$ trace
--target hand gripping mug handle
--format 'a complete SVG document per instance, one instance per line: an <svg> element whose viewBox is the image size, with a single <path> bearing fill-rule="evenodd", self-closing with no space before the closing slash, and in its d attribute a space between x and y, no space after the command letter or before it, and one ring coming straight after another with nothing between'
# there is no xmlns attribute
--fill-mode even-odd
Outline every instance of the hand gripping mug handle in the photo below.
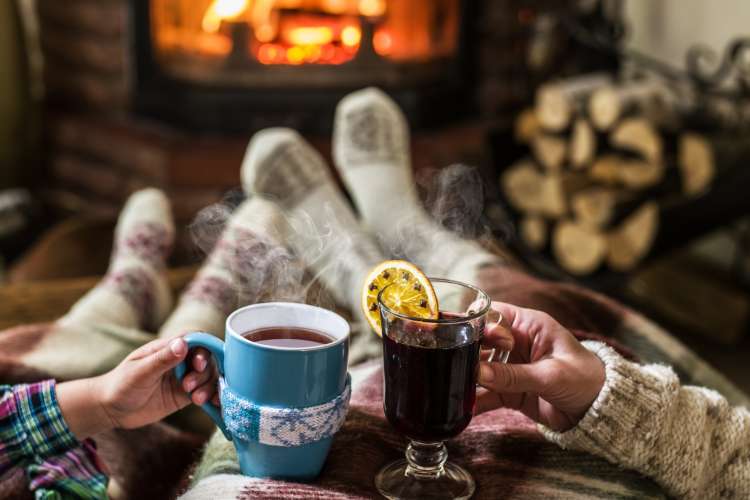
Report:
<svg viewBox="0 0 750 500"><path fill-rule="evenodd" d="M224 342L215 336L207 333L198 332L187 334L184 338L188 346L188 350L195 348L202 347L208 350L215 360L220 376L224 376ZM227 439L231 441L232 437L227 430L221 414L221 409L215 406L210 400L200 406L217 425ZM187 363L184 361L173 369L177 380L181 383L187 372Z"/></svg>

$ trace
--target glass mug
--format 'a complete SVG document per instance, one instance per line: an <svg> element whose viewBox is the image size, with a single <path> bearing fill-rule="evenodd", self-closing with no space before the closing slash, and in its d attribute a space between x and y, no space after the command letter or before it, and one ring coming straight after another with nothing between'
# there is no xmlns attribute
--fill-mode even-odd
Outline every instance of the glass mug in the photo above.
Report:
<svg viewBox="0 0 750 500"><path fill-rule="evenodd" d="M470 473L461 467L447 460L448 455L444 441L460 434L470 423L474 409L481 344L491 303L487 293L474 286L446 279L431 279L441 308L439 319L420 319L397 313L382 302L383 290L378 297L382 326L384 366L384 412L391 425L410 439L405 458L386 465L376 476L375 483L380 493L387 498L469 498L475 490L475 483ZM506 362L509 352L501 352L499 361ZM493 349L489 361L495 357Z"/></svg>

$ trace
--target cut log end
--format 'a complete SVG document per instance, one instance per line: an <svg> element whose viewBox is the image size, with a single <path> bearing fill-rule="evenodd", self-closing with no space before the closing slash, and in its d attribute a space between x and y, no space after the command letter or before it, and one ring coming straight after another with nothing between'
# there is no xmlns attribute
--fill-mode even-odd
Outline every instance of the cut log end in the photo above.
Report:
<svg viewBox="0 0 750 500"><path fill-rule="evenodd" d="M652 246L658 230L659 220L659 214L658 205L654 202L647 202L621 223L622 224L608 235L607 242L607 263L613 270L625 272L635 269L648 253Z"/></svg>
<svg viewBox="0 0 750 500"><path fill-rule="evenodd" d="M638 160L625 160L620 163L619 180L626 187L634 189L645 189L657 185L663 180L665 171L664 167L658 164L652 164Z"/></svg>
<svg viewBox="0 0 750 500"><path fill-rule="evenodd" d="M656 165L661 165L663 156L663 147L662 138L648 120L639 118L631 118L621 122L613 132L610 137L610 141L614 147L637 153L647 162Z"/></svg>
<svg viewBox="0 0 750 500"><path fill-rule="evenodd" d="M572 106L562 90L554 86L547 86L541 88L538 93L536 101L535 114L538 121L544 128L550 131L562 131L568 126L572 112Z"/></svg>
<svg viewBox="0 0 750 500"><path fill-rule="evenodd" d="M617 200L615 192L611 189L599 187L595 187L583 191L574 195L571 201L571 207L577 221L589 228L594 229L600 229L605 227L609 224L613 217Z"/></svg>
<svg viewBox="0 0 750 500"><path fill-rule="evenodd" d="M591 73L546 84L539 88L537 92L535 109L537 118L544 129L554 132L561 132L569 126L572 116L581 106L591 92L598 88L611 83L611 76L605 73Z"/></svg>
<svg viewBox="0 0 750 500"><path fill-rule="evenodd" d="M502 176L500 182L501 188L508 203L515 209L523 213L538 214L554 218L561 217L567 210L566 198L559 177L551 175L543 175L531 161L522 161L510 167Z"/></svg>
<svg viewBox="0 0 750 500"><path fill-rule="evenodd" d="M584 119L579 119L574 123L570 147L570 161L573 168L581 169L587 166L593 161L596 151L597 146L596 141L596 136L590 124Z"/></svg>
<svg viewBox="0 0 750 500"><path fill-rule="evenodd" d="M597 90L592 95L589 102L589 114L593 124L599 131L607 131L613 126L620 116L622 111L621 106L621 102L614 88L608 86Z"/></svg>
<svg viewBox="0 0 750 500"><path fill-rule="evenodd" d="M523 144L527 144L540 132L540 124L533 109L526 109L519 114L515 120L514 135L516 142Z"/></svg>
<svg viewBox="0 0 750 500"><path fill-rule="evenodd" d="M519 211L526 212L540 212L543 206L544 188L544 178L532 163L528 161L521 161L507 169L503 174L500 181L502 190L507 200L512 207Z"/></svg>
<svg viewBox="0 0 750 500"><path fill-rule="evenodd" d="M683 192L688 195L695 196L705 191L710 185L715 175L716 169L715 163L711 146L704 138L696 134L689 133L683 135L680 139L678 151L678 163L682 176L682 180Z"/></svg>
<svg viewBox="0 0 750 500"><path fill-rule="evenodd" d="M542 134L533 138L531 146L534 156L544 168L550 171L557 171L561 170L566 158L567 150L567 146L564 139L556 136Z"/></svg>
<svg viewBox="0 0 750 500"><path fill-rule="evenodd" d="M641 160L624 158L616 155L606 155L597 159L590 168L589 174L592 179L605 186L612 186L619 185L638 190L645 189L657 185L664 179L665 169L662 165L649 163Z"/></svg>
<svg viewBox="0 0 750 500"><path fill-rule="evenodd" d="M542 217L533 215L528 215L521 220L519 229L522 240L532 249L537 251L541 250L547 245L548 235L547 225L545 221Z"/></svg>
<svg viewBox="0 0 750 500"><path fill-rule="evenodd" d="M556 226L553 236L553 252L559 264L570 273L577 275L585 275L590 274L599 268L607 255L607 239L603 234L578 223L570 221L562 221Z"/></svg>
<svg viewBox="0 0 750 500"><path fill-rule="evenodd" d="M659 123L667 124L671 122L674 116L674 97L663 81L656 79L642 79L604 87L593 92L589 100L588 107L589 115L593 124L598 130L605 131L610 130L618 120L632 112L652 119Z"/></svg>
<svg viewBox="0 0 750 500"><path fill-rule="evenodd" d="M603 155L596 159L589 170L589 176L595 181L607 186L613 186L619 183L621 159L615 155Z"/></svg>

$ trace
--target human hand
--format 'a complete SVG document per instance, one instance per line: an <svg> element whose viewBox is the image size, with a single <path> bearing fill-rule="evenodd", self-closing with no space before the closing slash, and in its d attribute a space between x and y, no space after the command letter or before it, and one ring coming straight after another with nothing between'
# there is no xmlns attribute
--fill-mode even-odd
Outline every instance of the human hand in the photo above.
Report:
<svg viewBox="0 0 750 500"><path fill-rule="evenodd" d="M488 390L478 393L475 413L480 413L502 407L517 409L535 421L539 422L556 431L568 430L577 424L597 397L605 381L605 370L602 361L578 342L571 333L545 312L523 308L500 302L492 302L492 309L502 316L501 323L487 326L484 345L507 350L510 335L513 339L513 346L507 364L480 362L479 384Z"/></svg>
<svg viewBox="0 0 750 500"><path fill-rule="evenodd" d="M158 339L142 346L133 352L111 371L98 377L62 383L57 386L57 396L64 417L74 435L80 440L109 428L136 428L158 421L192 402L199 405L211 400L218 404L216 385L217 376L215 368L209 364L209 353L203 349L195 349L188 364L193 370L184 377L180 385L171 370L188 356L187 343L181 338L171 339Z"/></svg>

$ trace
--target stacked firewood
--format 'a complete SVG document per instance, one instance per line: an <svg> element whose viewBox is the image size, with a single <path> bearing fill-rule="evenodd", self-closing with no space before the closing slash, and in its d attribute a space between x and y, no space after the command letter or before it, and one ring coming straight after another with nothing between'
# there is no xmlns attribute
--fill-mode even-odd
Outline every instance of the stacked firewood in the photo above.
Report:
<svg viewBox="0 0 750 500"><path fill-rule="evenodd" d="M515 140L528 146L529 155L505 170L500 180L503 197L518 214L518 226L522 240L533 250L550 252L562 268L575 275L589 275L605 266L614 271L631 272L648 256L660 229L660 213L666 204L699 196L709 190L720 166L739 163L743 150L714 134L687 130L685 126L683 104L663 81L654 79L615 81L609 74L590 74L542 85L538 90L534 109L525 110L516 118ZM750 151L745 140L745 152Z"/></svg>

